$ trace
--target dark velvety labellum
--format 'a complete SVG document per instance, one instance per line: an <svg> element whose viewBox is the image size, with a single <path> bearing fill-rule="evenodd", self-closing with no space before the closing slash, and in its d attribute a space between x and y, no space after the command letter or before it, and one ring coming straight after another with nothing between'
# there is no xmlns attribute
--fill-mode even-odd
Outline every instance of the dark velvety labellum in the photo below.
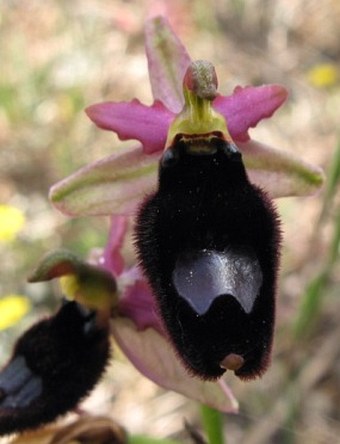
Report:
<svg viewBox="0 0 340 444"><path fill-rule="evenodd" d="M109 355L109 346L108 331L97 326L94 312L88 311L75 302L66 302L55 316L39 322L24 333L17 342L12 359L0 373L0 435L11 433L37 427L51 421L75 407L78 403L94 386L104 371Z"/></svg>
<svg viewBox="0 0 340 444"><path fill-rule="evenodd" d="M162 318L174 345L189 371L205 379L213 379L221 376L226 369L233 370L241 379L250 379L261 375L266 369L269 362L274 326L276 279L279 258L280 240L279 220L272 202L264 192L249 182L240 154L235 145L226 141L218 134L202 137L176 136L174 143L164 154L160 162L158 191L146 199L139 212L136 228L136 243L141 265L154 291Z"/></svg>

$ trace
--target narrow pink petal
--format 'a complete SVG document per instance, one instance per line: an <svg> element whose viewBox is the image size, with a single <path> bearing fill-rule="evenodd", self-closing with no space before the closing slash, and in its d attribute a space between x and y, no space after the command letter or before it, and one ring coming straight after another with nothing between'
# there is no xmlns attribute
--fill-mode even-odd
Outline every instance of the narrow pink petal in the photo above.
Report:
<svg viewBox="0 0 340 444"><path fill-rule="evenodd" d="M152 327L160 333L163 334L164 328L160 319L157 313L157 309L154 296L150 287L146 281L141 277L125 290L123 295L120 300L119 305L119 311L121 315L132 320L136 326L138 330L144 330L147 328Z"/></svg>
<svg viewBox="0 0 340 444"><path fill-rule="evenodd" d="M213 105L216 110L225 116L230 134L235 141L245 142L249 139L248 132L249 128L255 127L260 120L270 117L286 100L288 93L284 87L279 85L265 85L256 87L249 86L247 87L236 87L231 96L219 96L214 100Z"/></svg>
<svg viewBox="0 0 340 444"><path fill-rule="evenodd" d="M278 150L259 142L251 140L244 143L238 142L237 144L242 154L249 177L251 181L265 190L273 198L289 196L301 196L313 194L318 191L324 182L324 174L321 168L310 164L300 159L290 152Z"/></svg>
<svg viewBox="0 0 340 444"><path fill-rule="evenodd" d="M138 148L126 149L116 152L110 156L83 168L53 186L50 191L50 199L56 208L69 216L110 215L133 215L144 197L155 188L157 181L157 170L160 153L146 156L140 146Z"/></svg>
<svg viewBox="0 0 340 444"><path fill-rule="evenodd" d="M146 52L148 60L149 74L152 91L154 99L163 102L165 106L177 114L182 109L184 102L182 87L183 79L187 68L191 61L190 57L185 48L172 29L168 21L165 17L159 16L151 19L146 22L145 31L145 38Z"/></svg>
<svg viewBox="0 0 340 444"><path fill-rule="evenodd" d="M121 249L128 226L128 218L125 216L111 216L111 223L108 241L104 250L102 258L101 265L107 270L112 273L116 276L118 276L123 272L124 266L124 260L120 251Z"/></svg>
<svg viewBox="0 0 340 444"><path fill-rule="evenodd" d="M175 391L223 412L236 413L238 409L238 404L230 389L226 389L226 385L219 382L204 381L198 378L191 376L181 363L172 347L165 338L152 328L148 328L142 331L138 330L132 321L126 318L117 318L112 321L111 325L112 333L117 343L124 353L136 368L145 376L160 386L166 389Z"/></svg>
<svg viewBox="0 0 340 444"><path fill-rule="evenodd" d="M157 101L151 106L144 105L136 99L129 102L106 102L93 105L87 108L86 112L90 119L100 128L116 132L121 140L135 139L141 141L145 153L150 154L154 152L163 150L171 120L174 118L174 114L165 107L161 102Z"/></svg>

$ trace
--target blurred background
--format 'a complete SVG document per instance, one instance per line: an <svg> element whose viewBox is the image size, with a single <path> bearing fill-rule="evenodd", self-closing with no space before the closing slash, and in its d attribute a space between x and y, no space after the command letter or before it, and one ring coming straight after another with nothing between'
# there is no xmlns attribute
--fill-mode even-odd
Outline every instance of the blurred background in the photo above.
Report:
<svg viewBox="0 0 340 444"><path fill-rule="evenodd" d="M214 63L218 75L220 92L227 94L238 84L282 83L290 92L289 101L270 121L264 121L251 132L252 138L291 152L325 169L327 181L319 195L303 198L287 198L276 201L282 215L284 236L282 268L277 311L277 325L272 366L261 380L244 384L232 375L226 377L240 403L240 415L224 415L227 443L258 444L268 443L317 444L340 442L340 274L339 253L340 223L340 196L337 184L340 178L340 154L338 129L340 109L340 2L336 0L217 0L185 1L170 0L165 3L172 24L194 59L207 59ZM9 318L0 325L0 362L7 362L15 338L36 319L53 311L60 302L51 285L26 283L26 279L44 252L63 246L85 258L91 248L105 245L108 222L105 218L68 219L54 210L47 199L50 186L85 164L110 154L114 148L123 145L114 134L98 130L88 119L83 111L86 106L105 100L129 100L135 96L145 103L152 102L143 45L143 22L149 10L159 8L163 2L110 0L44 0L2 0L0 8L0 244L0 311L5 300L14 307ZM176 394L163 391L139 375L117 350L115 360L104 381L84 405L91 411L110 415L132 432L179 439L181 443L190 442L184 429L184 420L200 427L197 405Z"/></svg>

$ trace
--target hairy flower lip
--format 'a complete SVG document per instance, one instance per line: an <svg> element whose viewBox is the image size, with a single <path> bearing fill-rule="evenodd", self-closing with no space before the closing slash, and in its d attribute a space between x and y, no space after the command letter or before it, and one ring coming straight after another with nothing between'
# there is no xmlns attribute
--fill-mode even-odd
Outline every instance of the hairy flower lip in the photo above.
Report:
<svg viewBox="0 0 340 444"><path fill-rule="evenodd" d="M164 326L158 314L156 303L150 288L138 266L126 267L120 252L123 246L123 242L128 230L128 218L121 216L112 216L111 221L111 227L107 244L99 261L99 265L105 269L114 273L118 281L118 285L121 289L121 295L118 306L117 315L111 322L111 333L118 345L127 357L140 372L155 383L167 389L173 390L223 411L231 413L238 413L238 403L230 389L222 379L216 382L204 381L200 379L191 377L178 358L167 338Z"/></svg>

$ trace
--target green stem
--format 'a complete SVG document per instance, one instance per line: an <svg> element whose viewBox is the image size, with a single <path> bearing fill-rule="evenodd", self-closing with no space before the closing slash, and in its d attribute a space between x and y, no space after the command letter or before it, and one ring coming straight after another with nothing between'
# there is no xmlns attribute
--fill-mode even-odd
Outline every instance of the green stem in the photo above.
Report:
<svg viewBox="0 0 340 444"><path fill-rule="evenodd" d="M303 297L297 319L294 326L294 331L296 339L302 338L308 331L311 323L316 317L320 310L323 295L324 295L328 280L339 257L340 241L340 208L336 214L335 218L336 222L334 228L333 238L329 248L328 254L322 269L316 277L309 284Z"/></svg>
<svg viewBox="0 0 340 444"><path fill-rule="evenodd" d="M221 413L212 408L202 404L201 409L201 414L203 425L209 444L227 444L224 438L223 429L223 421Z"/></svg>
<svg viewBox="0 0 340 444"><path fill-rule="evenodd" d="M142 435L129 435L128 440L128 444L181 444L177 441L176 441L169 439L157 439Z"/></svg>
<svg viewBox="0 0 340 444"><path fill-rule="evenodd" d="M334 207L335 218L333 238L330 244L327 256L319 273L309 284L303 296L298 315L293 329L296 339L302 338L308 331L311 324L320 310L322 301L329 278L339 257L340 239L340 206ZM321 224L324 222L326 215L328 215L332 206L334 206L334 199L340 180L340 141L339 141L332 160L328 176L328 183L320 217L315 233L315 237L319 237Z"/></svg>

